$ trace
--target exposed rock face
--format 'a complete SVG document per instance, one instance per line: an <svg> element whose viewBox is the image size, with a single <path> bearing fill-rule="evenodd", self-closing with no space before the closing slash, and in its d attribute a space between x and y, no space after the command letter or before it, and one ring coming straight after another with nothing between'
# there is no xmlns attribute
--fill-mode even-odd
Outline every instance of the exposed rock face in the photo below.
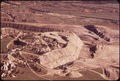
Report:
<svg viewBox="0 0 120 81"><path fill-rule="evenodd" d="M24 47L25 50L27 50L27 49L31 51L35 51L33 52L39 56L38 59L40 60L40 64L41 64L46 67L49 68L55 68L74 61L79 57L81 48L82 48L83 44L83 43L79 37L75 34L70 32L52 32L36 33L38 34L32 33L21 31L18 31L23 33L13 41L15 45L16 41L18 44L18 42L25 45L22 46L18 48L20 48L20 49ZM4 28L5 31L6 29L6 31L10 29L13 31L13 30L16 31L15 29L11 28ZM11 32L8 32L8 36L9 34ZM6 34L5 32L2 33ZM16 32L13 33L16 34ZM49 45L51 44L52 46ZM18 41L22 41L20 42ZM10 44L9 45L10 47Z"/></svg>
<svg viewBox="0 0 120 81"><path fill-rule="evenodd" d="M75 60L79 57L81 48L82 48L83 44L83 43L78 36L73 33L70 33L69 37L67 38L69 39L68 43L66 47L61 49L57 49L47 53L41 56L39 56L41 63L42 64L47 67L50 68L54 68L65 64L69 62L71 62Z"/></svg>
<svg viewBox="0 0 120 81"><path fill-rule="evenodd" d="M16 23L8 22L10 23L6 22L2 22L1 25L1 27L5 28L6 27L18 29L25 30L34 31L38 32L42 32L55 31L63 31L57 28L51 28L43 26L40 26L28 25L17 23Z"/></svg>
<svg viewBox="0 0 120 81"><path fill-rule="evenodd" d="M88 25L86 26L85 27L85 28L93 32L101 38L103 38L105 41L110 42L110 38L107 36L105 32L106 32L104 28L102 32L101 30L103 29L100 30L98 29L93 25Z"/></svg>

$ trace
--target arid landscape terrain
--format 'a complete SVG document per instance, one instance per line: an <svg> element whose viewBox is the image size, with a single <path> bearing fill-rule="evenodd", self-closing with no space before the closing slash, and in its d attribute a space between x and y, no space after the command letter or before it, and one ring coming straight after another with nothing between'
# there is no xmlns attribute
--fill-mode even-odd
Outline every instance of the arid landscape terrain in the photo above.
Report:
<svg viewBox="0 0 120 81"><path fill-rule="evenodd" d="M119 78L119 4L116 0L104 1L97 0L88 1L84 0L76 1L50 1L44 0L46 1L5 1L1 2L1 53L0 51L1 56L0 61L1 59L1 76L2 80L118 80Z"/></svg>

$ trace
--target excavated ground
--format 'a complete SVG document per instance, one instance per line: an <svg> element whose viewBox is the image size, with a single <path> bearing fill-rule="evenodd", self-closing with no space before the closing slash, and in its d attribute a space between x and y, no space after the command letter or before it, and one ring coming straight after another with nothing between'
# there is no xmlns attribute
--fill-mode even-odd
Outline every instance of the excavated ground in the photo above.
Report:
<svg viewBox="0 0 120 81"><path fill-rule="evenodd" d="M79 58L75 61L71 63L69 63L63 66L59 67L53 70L51 70L49 69L49 72L48 71L45 67L37 65L37 67L40 67L42 71L39 72L38 70L33 70L33 68L30 67L25 67L25 69L23 69L24 68L24 65L21 65L19 66L20 72L19 74L16 74L16 77L14 78L8 76L6 78L2 78L3 80L40 80L40 79L43 79L43 80L104 80L104 79L107 79L107 80L117 80L119 78L119 6L118 6L118 3L115 2L107 3L106 2L100 2L101 4L98 4L96 2L83 2L83 1L76 2L75 0L74 2L69 1L39 1L39 2L34 1L31 3L31 1L26 1L25 3L24 1L6 1L1 3L1 22L2 31L1 31L1 61L3 61L5 57L6 58L6 54L12 51L10 51L11 48L21 48L22 47L21 44L24 45L26 44L26 40L27 42L32 42L38 39L38 40L41 39L41 38L37 38L38 35L38 32L40 32L43 31L46 32L46 31L63 32L63 31L68 31L74 32L76 34L80 37L84 44L81 51L81 50ZM33 65L33 63L30 61L32 59L33 60L34 59L35 60L36 57L38 57L39 53L41 54L44 54L44 53L41 53L41 50L38 49L35 51L36 47L34 48L33 45L29 45L29 47L25 47L25 48L28 48L28 50L27 49L23 49L24 51L21 52L23 54L15 58L20 59L24 57L31 59L27 61L30 63L30 66L36 66L36 65ZM49 51L54 49L61 49L66 44L60 45L60 47L50 46L55 48L51 48ZM22 36L21 34L19 34L19 29L22 31L22 33L24 32L25 35ZM46 38L42 38L44 41L47 41L48 39ZM4 31L4 28L11 27ZM33 47L34 49L33 51L29 47ZM45 75L47 73L54 76ZM46 29L41 30L42 28L46 28ZM41 49L43 46L40 45ZM35 37L36 35L36 39L34 40ZM9 23L13 23L13 24L9 24ZM12 28L15 28L14 30ZM39 31L38 29L40 29ZM39 37L41 37L40 35ZM20 43L20 45L18 45ZM36 53L38 53L37 55ZM45 75L44 77L43 75ZM27 34L26 33L27 32ZM49 40L50 41L50 39Z"/></svg>

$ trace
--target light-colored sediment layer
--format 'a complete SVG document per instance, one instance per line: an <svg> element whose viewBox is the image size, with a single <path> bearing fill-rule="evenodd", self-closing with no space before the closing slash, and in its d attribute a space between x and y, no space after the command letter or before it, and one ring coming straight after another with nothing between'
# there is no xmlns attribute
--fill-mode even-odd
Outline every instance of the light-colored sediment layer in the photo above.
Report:
<svg viewBox="0 0 120 81"><path fill-rule="evenodd" d="M47 53L41 56L39 56L41 63L42 64L47 67L50 68L48 67L52 68L56 68L55 67L63 65L69 62L71 62L75 60L79 57L81 48L82 48L83 44L83 43L78 36L73 33L71 33L69 39L69 43L68 41L67 47L61 49L57 49Z"/></svg>

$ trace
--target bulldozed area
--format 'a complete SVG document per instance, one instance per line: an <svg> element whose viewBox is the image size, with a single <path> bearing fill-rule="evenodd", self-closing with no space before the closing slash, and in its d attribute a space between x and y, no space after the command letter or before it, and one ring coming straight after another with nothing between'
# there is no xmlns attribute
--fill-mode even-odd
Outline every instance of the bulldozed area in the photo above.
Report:
<svg viewBox="0 0 120 81"><path fill-rule="evenodd" d="M1 54L1 78L4 80L118 80L119 78L119 18L119 14L118 3L115 1L107 3L103 1L97 1L99 2L94 1L88 2L90 1L84 1L79 1L5 1L1 3Z"/></svg>

